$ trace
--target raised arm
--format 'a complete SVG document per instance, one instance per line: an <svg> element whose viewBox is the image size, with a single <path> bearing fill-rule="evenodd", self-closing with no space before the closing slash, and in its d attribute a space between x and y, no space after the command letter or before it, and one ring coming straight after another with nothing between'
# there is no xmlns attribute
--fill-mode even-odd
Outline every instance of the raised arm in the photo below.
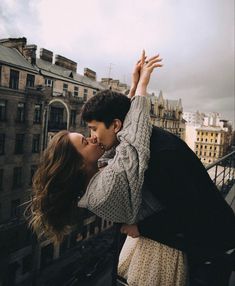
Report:
<svg viewBox="0 0 235 286"><path fill-rule="evenodd" d="M145 96L148 83L152 72L155 67L160 66L158 63L160 61L159 56L155 56L147 63L142 65L140 73L140 78L137 87L139 94L134 96L131 103L131 107L127 115L123 125L123 129L118 134L118 139L120 143L116 149L116 154L113 160L111 160L106 168L95 175L91 180L88 186L85 194L79 202L78 206L87 208L99 216L114 222L121 222L132 223L137 221L137 217L141 202L141 190L144 178L144 173L148 165L150 151L149 149L150 145L151 127L148 101Z"/></svg>

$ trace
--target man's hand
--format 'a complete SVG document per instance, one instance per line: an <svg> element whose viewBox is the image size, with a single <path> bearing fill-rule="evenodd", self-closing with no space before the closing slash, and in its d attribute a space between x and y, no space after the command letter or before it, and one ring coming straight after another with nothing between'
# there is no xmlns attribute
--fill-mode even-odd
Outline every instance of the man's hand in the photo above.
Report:
<svg viewBox="0 0 235 286"><path fill-rule="evenodd" d="M133 237L131 238L136 238L140 236L140 235L137 224L127 225L129 224L123 224L121 227L120 231L122 232L120 233L128 234L126 235Z"/></svg>
<svg viewBox="0 0 235 286"><path fill-rule="evenodd" d="M142 52L142 54L140 60L138 60L138 61L134 67L132 74L131 88L130 89L129 96L130 98L134 96L135 94L136 89L140 78L140 73L142 65L143 65L146 58L144 49Z"/></svg>
<svg viewBox="0 0 235 286"><path fill-rule="evenodd" d="M141 63L140 77L138 83L136 90L136 94L139 95L146 95L147 91L147 87L152 73L155 68L162 67L161 61L163 60L159 57L159 55L154 56L144 61L143 59L145 58L145 53L143 53Z"/></svg>

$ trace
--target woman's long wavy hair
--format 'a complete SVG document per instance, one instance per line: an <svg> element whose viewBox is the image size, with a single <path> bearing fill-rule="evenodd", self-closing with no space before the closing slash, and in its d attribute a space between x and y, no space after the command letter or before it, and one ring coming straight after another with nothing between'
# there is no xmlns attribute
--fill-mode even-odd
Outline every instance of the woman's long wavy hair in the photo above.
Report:
<svg viewBox="0 0 235 286"><path fill-rule="evenodd" d="M29 213L29 224L38 237L44 236L48 238L54 243L58 243L62 241L65 235L69 233L72 225L75 224L77 219L79 219L79 209L77 206L78 197L83 195L85 191L85 174L83 170L84 162L82 157L70 141L68 131L59 131L52 139L43 154L38 168L33 178L33 197L27 209L26 213Z"/></svg>

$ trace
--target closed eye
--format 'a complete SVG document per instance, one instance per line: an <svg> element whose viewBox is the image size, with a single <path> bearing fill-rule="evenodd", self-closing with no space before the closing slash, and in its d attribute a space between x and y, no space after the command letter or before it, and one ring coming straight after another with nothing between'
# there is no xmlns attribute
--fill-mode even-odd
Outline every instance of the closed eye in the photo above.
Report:
<svg viewBox="0 0 235 286"><path fill-rule="evenodd" d="M87 145L88 143L88 142L85 137L82 137L82 144L83 144Z"/></svg>
<svg viewBox="0 0 235 286"><path fill-rule="evenodd" d="M93 131L96 131L96 128L92 126L89 126L89 129Z"/></svg>

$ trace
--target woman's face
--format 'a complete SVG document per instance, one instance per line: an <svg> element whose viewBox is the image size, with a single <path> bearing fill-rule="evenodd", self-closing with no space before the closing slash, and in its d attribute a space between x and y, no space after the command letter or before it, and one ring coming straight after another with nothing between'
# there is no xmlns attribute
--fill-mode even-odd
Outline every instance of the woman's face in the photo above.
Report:
<svg viewBox="0 0 235 286"><path fill-rule="evenodd" d="M97 162L98 159L104 154L104 150L94 139L90 138L85 138L82 134L74 132L70 132L72 133L69 133L69 138L71 142L75 147L80 154L81 154L84 159L86 163L91 164Z"/></svg>

